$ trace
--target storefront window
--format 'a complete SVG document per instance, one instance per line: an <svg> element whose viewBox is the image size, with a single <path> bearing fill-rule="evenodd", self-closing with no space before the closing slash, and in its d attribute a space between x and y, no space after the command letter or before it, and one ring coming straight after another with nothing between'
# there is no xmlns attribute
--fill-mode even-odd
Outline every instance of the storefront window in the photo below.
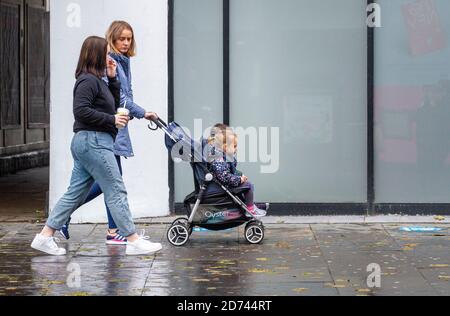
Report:
<svg viewBox="0 0 450 316"><path fill-rule="evenodd" d="M200 131L219 122L223 121L223 19L222 0L175 0L174 5L174 81L175 119L193 133L195 120ZM175 202L182 202L187 194L194 190L194 185L192 171L188 163L175 164Z"/></svg>
<svg viewBox="0 0 450 316"><path fill-rule="evenodd" d="M244 128L279 127L279 168L273 173L261 173L261 160L255 163L248 162L239 165L256 185L258 199L271 202L288 203L322 202L326 203L367 202L367 30L365 22L366 2L355 0L230 0L230 99L231 125ZM267 146L275 150L277 146Z"/></svg>
<svg viewBox="0 0 450 316"><path fill-rule="evenodd" d="M376 140L375 165L376 203L450 203L450 197L450 59L450 20L446 17L450 11L450 2L446 0L418 0L412 1L384 0L378 2L382 8L382 28L376 29L375 36L375 77L376 81L375 100L375 122Z"/></svg>

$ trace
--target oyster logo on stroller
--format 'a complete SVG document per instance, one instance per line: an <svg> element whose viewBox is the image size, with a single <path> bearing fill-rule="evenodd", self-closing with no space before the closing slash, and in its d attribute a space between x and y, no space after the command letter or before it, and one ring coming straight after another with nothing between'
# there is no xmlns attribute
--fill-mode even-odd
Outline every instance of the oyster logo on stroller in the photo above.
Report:
<svg viewBox="0 0 450 316"><path fill-rule="evenodd" d="M239 211L216 211L218 212L212 211L206 211L204 214L205 217L209 220L218 220L216 219L225 220L230 220L235 219L240 217L241 215Z"/></svg>

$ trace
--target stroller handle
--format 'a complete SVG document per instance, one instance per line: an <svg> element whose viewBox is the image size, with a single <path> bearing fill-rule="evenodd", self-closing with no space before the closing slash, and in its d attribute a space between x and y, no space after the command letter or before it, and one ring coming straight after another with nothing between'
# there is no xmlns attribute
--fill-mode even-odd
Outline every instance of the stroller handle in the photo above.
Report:
<svg viewBox="0 0 450 316"><path fill-rule="evenodd" d="M168 125L167 123L160 118L159 117L156 119L151 119L151 121L158 127L156 128L163 129L167 129Z"/></svg>

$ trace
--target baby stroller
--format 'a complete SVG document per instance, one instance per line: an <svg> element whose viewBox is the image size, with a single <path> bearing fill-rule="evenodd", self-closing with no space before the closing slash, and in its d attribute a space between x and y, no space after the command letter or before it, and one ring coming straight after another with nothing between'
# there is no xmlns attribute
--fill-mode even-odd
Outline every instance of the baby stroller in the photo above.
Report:
<svg viewBox="0 0 450 316"><path fill-rule="evenodd" d="M169 124L160 119L152 120L156 126L150 124L149 128L154 131L161 129L165 134L165 140L166 146L173 159L180 159L191 164L193 171L195 187L195 191L187 196L184 201L184 205L187 212L187 218L183 217L175 220L167 231L168 241L174 246L180 247L186 245L195 227L201 228L213 231L220 231L235 228L245 224L245 240L251 244L260 244L264 239L264 228L263 223L252 215L244 202L244 194L246 189L230 189L220 183L208 169L209 165L205 149L208 145L206 139L195 143L175 121Z"/></svg>

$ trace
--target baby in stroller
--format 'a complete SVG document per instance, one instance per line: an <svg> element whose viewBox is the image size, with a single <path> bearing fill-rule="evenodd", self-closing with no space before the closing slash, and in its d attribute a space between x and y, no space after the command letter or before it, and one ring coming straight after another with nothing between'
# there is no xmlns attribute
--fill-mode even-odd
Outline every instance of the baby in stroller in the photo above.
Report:
<svg viewBox="0 0 450 316"><path fill-rule="evenodd" d="M267 211L260 208L254 203L254 193L255 189L253 184L249 180L243 173L237 170L237 158L238 136L233 130L233 129L224 124L218 124L213 127L208 143L211 149L209 158L210 170L217 179L224 185L232 189L235 188L240 189L244 192L245 203L250 213L254 216L260 218L267 215Z"/></svg>
<svg viewBox="0 0 450 316"><path fill-rule="evenodd" d="M237 162L236 158L237 142L237 137L232 129L220 123L214 127L209 139L202 139L198 142L194 141L177 122L165 123L161 118L153 120L155 127L150 124L149 129L154 131L161 129L165 134L165 144L171 155L172 159L176 158L182 161L190 163L193 171L195 190L185 198L184 203L188 218L184 217L177 218L168 229L167 234L168 241L173 245L179 247L184 246L189 240L194 228L198 227L212 231L218 231L230 229L245 225L244 234L246 241L252 244L261 244L264 239L264 225L257 217L265 216L266 212L259 207L255 206L253 200L254 188L247 178L236 170ZM268 209L269 205L267 203L264 208Z"/></svg>

